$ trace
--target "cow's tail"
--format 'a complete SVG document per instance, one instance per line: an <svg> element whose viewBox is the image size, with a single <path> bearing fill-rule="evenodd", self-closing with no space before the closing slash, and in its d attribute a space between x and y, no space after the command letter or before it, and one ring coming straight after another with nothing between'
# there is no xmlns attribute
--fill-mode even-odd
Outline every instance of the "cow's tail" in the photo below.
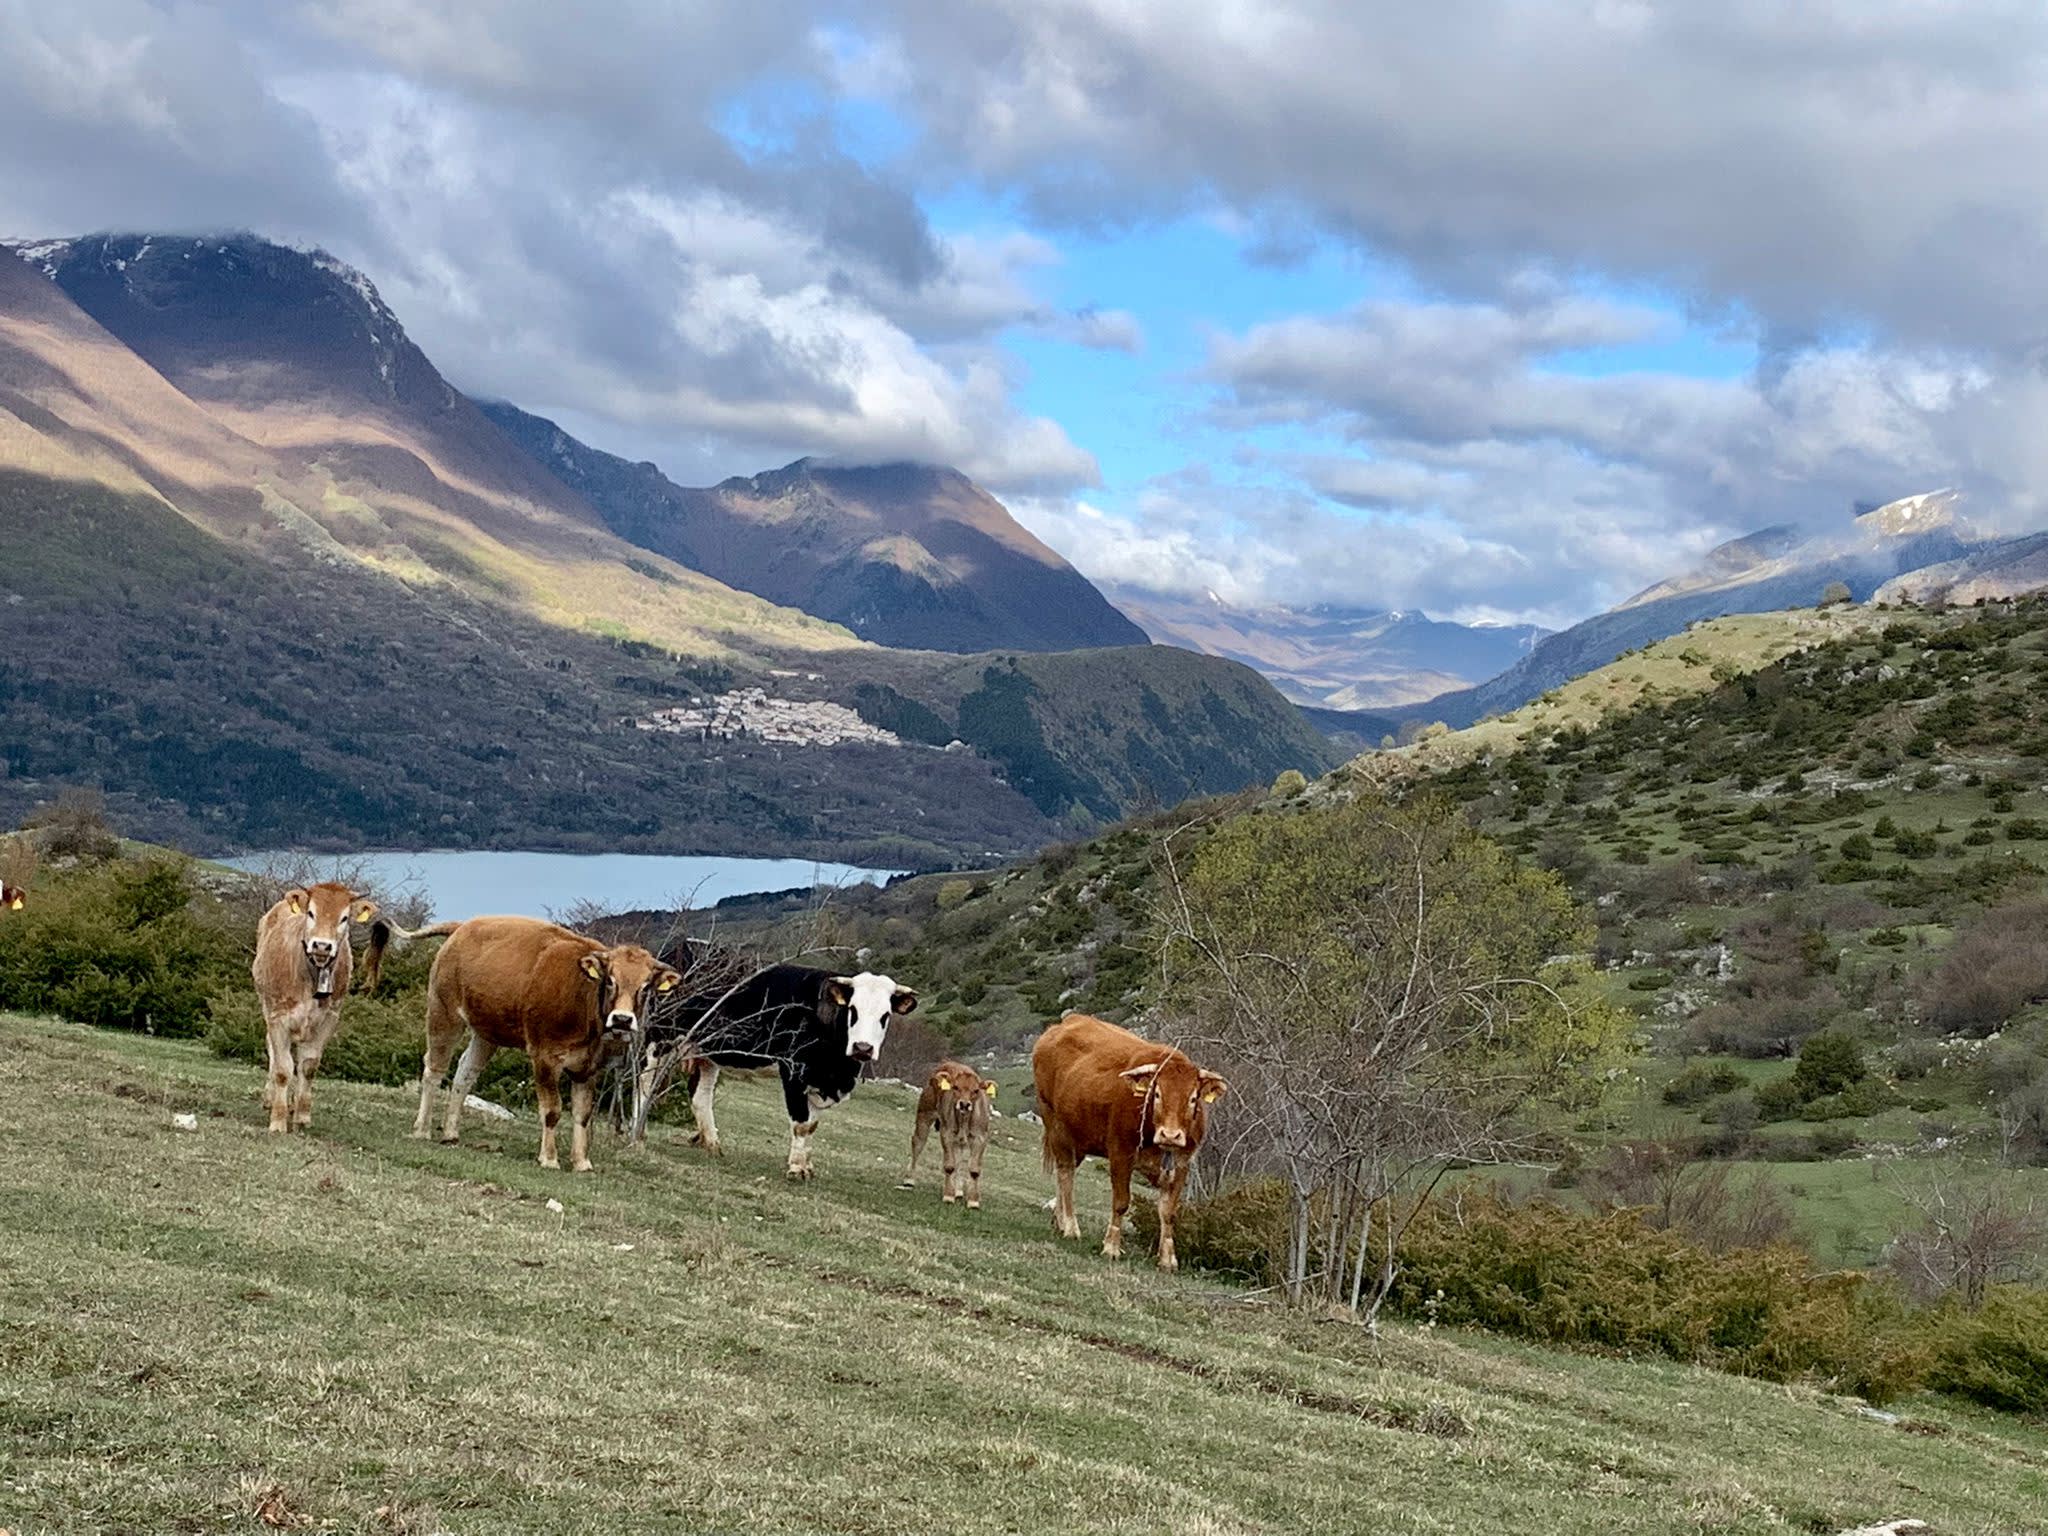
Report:
<svg viewBox="0 0 2048 1536"><path fill-rule="evenodd" d="M450 936L460 923L444 922L416 930L409 930L380 917L373 922L364 964L362 992L367 995L375 992L381 975L381 967L386 953L413 941Z"/></svg>

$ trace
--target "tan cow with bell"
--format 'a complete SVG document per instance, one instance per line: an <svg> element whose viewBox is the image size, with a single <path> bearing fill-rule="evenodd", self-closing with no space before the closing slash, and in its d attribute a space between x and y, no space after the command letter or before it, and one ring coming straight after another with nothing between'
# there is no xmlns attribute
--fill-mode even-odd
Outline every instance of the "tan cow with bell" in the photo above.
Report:
<svg viewBox="0 0 2048 1536"><path fill-rule="evenodd" d="M373 990L392 929L378 919L377 905L342 883L328 882L287 891L259 920L252 976L265 1020L268 1067L264 1101L270 1111L269 1132L276 1134L310 1126L313 1080L325 1048L340 1023L342 1000L350 989L353 958L350 937L355 928L369 931L369 946L364 965L365 992Z"/></svg>
<svg viewBox="0 0 2048 1536"><path fill-rule="evenodd" d="M599 1069L645 1031L646 1011L655 997L673 993L683 977L639 945L611 945L545 921L494 915L428 929L416 936L451 934L430 971L421 1094L413 1136L428 1136L433 1099L464 1029L471 1035L451 1085L441 1140L457 1141L464 1101L495 1052L503 1047L524 1048L531 1062L542 1123L539 1164L558 1169L557 1138L563 1079L571 1084L573 1119L571 1167L576 1172L590 1171L589 1137Z"/></svg>
<svg viewBox="0 0 2048 1536"><path fill-rule="evenodd" d="M1101 1156L1108 1162L1113 1206L1101 1251L1110 1258L1120 1257L1123 1218L1129 1208L1131 1175L1134 1168L1159 1190L1159 1267L1176 1269L1173 1225L1188 1172L1205 1133L1208 1110L1228 1089L1219 1075L1199 1068L1182 1052L1088 1015L1070 1014L1042 1033L1031 1055L1047 1168L1056 1178L1055 1225L1063 1238L1081 1236L1074 1206L1074 1168L1088 1156Z"/></svg>
<svg viewBox="0 0 2048 1536"><path fill-rule="evenodd" d="M947 1204L956 1202L956 1181L969 1209L979 1209L982 1162L990 1136L991 1108L997 1093L997 1083L982 1079L971 1067L949 1059L931 1073L917 1103L909 1163L902 1187L914 1187L916 1166L932 1129L938 1132L943 1158L942 1201ZM966 1167L964 1176L958 1173L964 1156Z"/></svg>

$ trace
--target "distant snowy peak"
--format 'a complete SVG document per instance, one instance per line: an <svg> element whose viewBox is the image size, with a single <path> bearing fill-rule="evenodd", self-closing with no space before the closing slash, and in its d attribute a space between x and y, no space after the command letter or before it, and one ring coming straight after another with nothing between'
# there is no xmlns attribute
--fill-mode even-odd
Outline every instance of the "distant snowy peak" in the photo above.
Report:
<svg viewBox="0 0 2048 1536"><path fill-rule="evenodd" d="M1945 488L1897 499L1855 518L1857 529L1867 536L1886 539L1916 536L1937 529L1953 529L1969 542L1970 534L1961 513L1963 498L1957 489Z"/></svg>

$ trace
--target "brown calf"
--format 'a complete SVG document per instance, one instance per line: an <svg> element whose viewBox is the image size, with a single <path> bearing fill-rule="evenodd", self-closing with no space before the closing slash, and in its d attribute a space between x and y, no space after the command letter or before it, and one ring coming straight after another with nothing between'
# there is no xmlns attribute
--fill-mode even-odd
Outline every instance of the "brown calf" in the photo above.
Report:
<svg viewBox="0 0 2048 1536"><path fill-rule="evenodd" d="M942 1199L946 1204L956 1201L956 1175L964 1152L967 1172L958 1182L969 1209L980 1208L979 1179L990 1132L991 1106L998 1090L995 1081L983 1079L971 1068L949 1059L931 1073L917 1103L909 1163L902 1187L913 1187L917 1163L931 1131L937 1128L943 1157Z"/></svg>
<svg viewBox="0 0 2048 1536"><path fill-rule="evenodd" d="M1102 1248L1106 1257L1120 1257L1122 1223L1130 1202L1131 1173L1134 1167L1159 1190L1159 1267L1175 1270L1173 1224L1187 1175L1206 1129L1207 1111L1228 1088L1222 1077L1199 1068L1178 1049L1149 1041L1103 1020L1071 1013L1042 1033L1031 1056L1047 1168L1056 1178L1055 1226L1062 1237L1080 1237L1073 1196L1074 1168L1088 1156L1102 1156L1109 1162L1113 1207Z"/></svg>
<svg viewBox="0 0 2048 1536"><path fill-rule="evenodd" d="M377 906L341 883L329 882L290 890L259 919L252 976L266 1023L268 1070L264 1097L272 1134L283 1134L293 1124L302 1129L310 1125L313 1080L326 1045L339 1025L341 1001L349 990L353 960L350 937L352 927L370 930L364 991L373 990L391 929L377 918Z"/></svg>
<svg viewBox="0 0 2048 1536"><path fill-rule="evenodd" d="M644 1012L652 995L671 993L683 978L639 945L612 946L547 922L520 917L480 917L435 930L452 934L430 970L424 1066L414 1137L427 1137L433 1101L457 1041L466 1027L471 1035L451 1085L442 1131L444 1142L457 1141L464 1101L495 1052L502 1047L524 1048L530 1057L542 1121L539 1163L557 1169L556 1132L561 1115L561 1081L571 1083L573 1116L572 1169L589 1172L589 1137L599 1067L644 1028Z"/></svg>

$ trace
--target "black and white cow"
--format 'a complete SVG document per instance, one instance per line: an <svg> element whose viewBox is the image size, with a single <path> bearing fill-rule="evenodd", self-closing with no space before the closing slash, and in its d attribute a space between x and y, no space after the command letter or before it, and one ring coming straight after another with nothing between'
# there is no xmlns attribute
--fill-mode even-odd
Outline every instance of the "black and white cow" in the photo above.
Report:
<svg viewBox="0 0 2048 1536"><path fill-rule="evenodd" d="M810 1143L820 1112L844 1100L855 1088L864 1065L878 1059L891 1020L916 1008L916 993L887 977L864 971L851 977L792 964L763 968L728 988L700 993L658 1009L647 1025L649 1077L674 1062L689 1070L697 1143L713 1153L721 1150L714 1115L715 1088L720 1068L777 1068L792 1128L787 1177L811 1178Z"/></svg>

